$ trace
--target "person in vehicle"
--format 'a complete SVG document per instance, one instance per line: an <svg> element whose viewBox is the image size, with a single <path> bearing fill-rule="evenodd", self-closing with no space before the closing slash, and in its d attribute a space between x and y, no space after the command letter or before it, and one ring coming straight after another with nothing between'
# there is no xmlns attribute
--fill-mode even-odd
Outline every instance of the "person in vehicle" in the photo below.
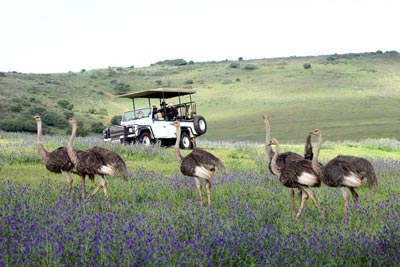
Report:
<svg viewBox="0 0 400 267"><path fill-rule="evenodd" d="M177 116L178 116L178 112L174 104L170 103L168 106L167 113L167 120L173 121L171 120L176 120Z"/></svg>
<svg viewBox="0 0 400 267"><path fill-rule="evenodd" d="M152 108L153 119L158 119L158 114L157 116L158 110L156 105L153 105Z"/></svg>
<svg viewBox="0 0 400 267"><path fill-rule="evenodd" d="M165 120L169 120L167 118L168 108L165 102L163 101L160 106L161 106L159 110L158 111L162 116Z"/></svg>
<svg viewBox="0 0 400 267"><path fill-rule="evenodd" d="M142 119L143 117L143 113L144 112L140 111L138 113L138 119Z"/></svg>

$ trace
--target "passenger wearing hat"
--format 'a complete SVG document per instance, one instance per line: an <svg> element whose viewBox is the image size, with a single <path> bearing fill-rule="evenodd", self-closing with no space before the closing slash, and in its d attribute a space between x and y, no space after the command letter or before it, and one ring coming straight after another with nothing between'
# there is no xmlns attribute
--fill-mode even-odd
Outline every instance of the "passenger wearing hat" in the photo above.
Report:
<svg viewBox="0 0 400 267"><path fill-rule="evenodd" d="M165 120L167 120L167 116L168 110L166 103L166 102L163 101L161 104L161 106L159 110L158 111L162 116Z"/></svg>
<svg viewBox="0 0 400 267"><path fill-rule="evenodd" d="M152 108L152 113L153 119L158 119L158 114L157 116L158 110L156 105L153 105Z"/></svg>
<svg viewBox="0 0 400 267"><path fill-rule="evenodd" d="M176 120L177 115L178 117L178 113L177 109L176 109L174 104L170 103L168 106L167 113L167 120Z"/></svg>

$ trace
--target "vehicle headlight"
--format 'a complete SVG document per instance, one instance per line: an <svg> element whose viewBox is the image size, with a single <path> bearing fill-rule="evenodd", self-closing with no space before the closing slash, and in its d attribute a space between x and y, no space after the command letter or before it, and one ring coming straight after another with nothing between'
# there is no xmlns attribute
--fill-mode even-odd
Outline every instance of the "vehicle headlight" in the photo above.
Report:
<svg viewBox="0 0 400 267"><path fill-rule="evenodd" d="M134 131L135 130L131 127L129 127L128 130L129 133L133 133Z"/></svg>

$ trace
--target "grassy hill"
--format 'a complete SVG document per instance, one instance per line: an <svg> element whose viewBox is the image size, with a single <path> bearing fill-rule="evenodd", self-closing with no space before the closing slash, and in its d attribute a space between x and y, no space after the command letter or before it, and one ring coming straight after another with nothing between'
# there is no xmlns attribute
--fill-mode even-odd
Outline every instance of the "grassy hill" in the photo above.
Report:
<svg viewBox="0 0 400 267"><path fill-rule="evenodd" d="M265 112L270 115L272 136L277 138L282 142L303 142L306 135L314 128L322 128L326 140L353 140L384 137L399 138L400 107L400 55L396 52L320 56L196 63L177 66L168 61L158 63L146 68L116 67L71 73L55 74L40 74L2 73L0 80L0 110L3 115L0 119L0 128L7 130L8 126L24 124L22 131L35 131L35 124L31 116L37 113L43 116L47 131L54 134L65 133L68 126L66 118L73 114L79 118L87 132L98 131L108 123L113 116L118 115L132 106L131 101L126 99L112 98L112 95L157 87L176 87L197 88L197 93L194 97L197 103L198 113L206 117L208 124L208 132L202 139L217 140L245 140L262 142L264 137L264 125L260 115ZM305 68L305 63L310 64L311 68Z"/></svg>

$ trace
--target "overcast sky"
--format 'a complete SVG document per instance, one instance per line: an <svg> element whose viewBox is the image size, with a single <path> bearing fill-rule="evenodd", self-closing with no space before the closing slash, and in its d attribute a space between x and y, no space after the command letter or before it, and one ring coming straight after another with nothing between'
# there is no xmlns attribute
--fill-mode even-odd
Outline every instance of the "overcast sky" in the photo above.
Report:
<svg viewBox="0 0 400 267"><path fill-rule="evenodd" d="M400 53L400 39L399 35L400 19L400 1L395 0L221 0L42 0L11 0L2 2L0 8L1 37L0 42L0 71L15 71L27 73L50 73L86 70L110 67L144 67L161 60L181 58L198 62L205 61L236 60L240 57L247 59L334 54L396 50Z"/></svg>

